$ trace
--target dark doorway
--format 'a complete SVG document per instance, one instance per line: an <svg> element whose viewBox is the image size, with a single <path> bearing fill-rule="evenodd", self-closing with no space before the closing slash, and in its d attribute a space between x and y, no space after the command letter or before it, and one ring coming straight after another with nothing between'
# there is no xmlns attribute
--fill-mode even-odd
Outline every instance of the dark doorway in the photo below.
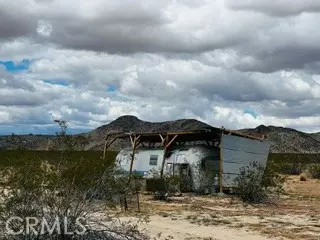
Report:
<svg viewBox="0 0 320 240"><path fill-rule="evenodd" d="M192 182L190 165L186 163L182 163L184 164L174 164L173 169L174 175L179 176L180 180L180 191L183 192L188 192L192 191Z"/></svg>

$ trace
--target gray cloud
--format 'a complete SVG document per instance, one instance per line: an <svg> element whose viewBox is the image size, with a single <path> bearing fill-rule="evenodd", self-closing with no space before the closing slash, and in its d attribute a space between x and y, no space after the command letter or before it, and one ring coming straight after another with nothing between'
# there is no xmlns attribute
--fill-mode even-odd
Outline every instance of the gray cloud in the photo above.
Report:
<svg viewBox="0 0 320 240"><path fill-rule="evenodd" d="M26 13L19 3L17 4L13 1L10 3L4 1L0 1L0 14L1 18L0 25L0 39L3 38L3 39L19 37L26 36L30 35L35 32L37 24L36 20L29 17L28 13Z"/></svg>
<svg viewBox="0 0 320 240"><path fill-rule="evenodd" d="M6 5L0 6L6 12L15 7L19 2L25 5L25 12L18 15L3 15L4 22L22 22L20 35L28 36L32 35L34 40L40 42L50 42L65 47L75 49L85 49L99 52L118 53L155 52L196 53L231 46L247 40L248 32L241 32L241 25L230 28L234 23L226 22L225 26L216 25L216 21L221 20L212 16L212 11L219 11L217 3L208 4L203 1L203 6L199 2L196 7L200 14L194 14L193 10L194 4L182 1L151 1L147 3L136 1L128 1L124 0L117 3L110 1L102 1L96 4L83 2L62 2L57 0L49 2L35 2L27 4L22 0L18 0L15 4L10 3ZM38 26L44 23L48 26L44 29L51 29L44 34ZM4 29L4 34L11 35L9 30ZM183 14L178 15L181 9Z"/></svg>
<svg viewBox="0 0 320 240"><path fill-rule="evenodd" d="M28 92L21 90L15 90L14 92L8 91L2 89L0 92L0 105L5 106L37 106L45 103L47 101L46 100L43 96L39 95L34 95L29 92Z"/></svg>
<svg viewBox="0 0 320 240"><path fill-rule="evenodd" d="M313 13L320 12L320 3L316 1L312 0L297 0L293 2L288 0L279 0L275 1L261 0L250 0L244 1L230 0L226 0L226 5L232 9L237 10L244 10L261 12L272 16L276 16L283 17L287 16L298 15L302 13L307 12Z"/></svg>
<svg viewBox="0 0 320 240"><path fill-rule="evenodd" d="M25 90L33 91L34 89L33 85L24 80L24 76L14 76L14 75L7 72L6 71L4 66L0 65L0 89L8 88L15 89L27 89Z"/></svg>
<svg viewBox="0 0 320 240"><path fill-rule="evenodd" d="M283 118L287 117L292 118L296 118L309 116L318 117L320 118L320 105L318 104L319 100L320 99L316 99L314 100L309 100L293 102L281 103L276 104L274 103L266 103L264 110L265 114L269 115L270 116L275 116Z"/></svg>
<svg viewBox="0 0 320 240"><path fill-rule="evenodd" d="M244 55L245 58L250 59L249 61L244 60L240 60L239 63L235 64L235 68L241 71L261 72L268 73L278 71L282 69L306 69L308 65L312 69L312 64L316 62L320 61L320 48L315 43L315 42L308 44L300 37L292 41L296 41L293 43L289 43L292 42L288 39L287 45L278 45L278 47L276 42L273 46L271 41L269 46L264 44L264 49L257 46L257 51L253 50L252 52L247 55ZM318 37L315 41L320 40ZM241 50L240 53L241 56Z"/></svg>
<svg viewBox="0 0 320 240"><path fill-rule="evenodd" d="M254 127L259 124L297 126L314 132L319 128L320 77L319 73L320 53L320 35L317 30L317 24L320 20L319 4L314 1L300 1L290 2L282 0L276 3L262 0L241 2L237 1L183 1L134 1L130 0L112 1L99 0L95 1L58 0L32 1L17 0L6 2L0 0L0 61L29 59L33 61L27 72L9 73L0 66L0 125L12 123L26 125L38 124L45 126L57 118L66 119L73 127L94 128L124 114L132 114L146 120L157 121L188 117L202 120L214 125L232 128ZM245 112L246 108L257 112L257 117ZM68 86L58 86L59 82L65 82ZM48 80L56 84L43 81Z"/></svg>
<svg viewBox="0 0 320 240"><path fill-rule="evenodd" d="M111 1L103 1L95 3L78 2L74 7L73 1L61 2L57 0L42 2L30 2L17 14L3 14L4 27L11 26L12 31L23 29L20 35L32 37L35 42L56 44L63 48L67 48L79 50L86 50L116 54L130 54L139 52L158 53L189 58L187 54L192 55L210 51L232 49L238 53L239 61L234 67L241 71L250 71L273 72L282 69L303 69L305 65L319 60L319 46L320 36L314 28L313 23L320 21L319 16L314 14L281 19L270 17L265 17L258 14L232 10L240 9L253 9L287 11L316 11L320 5L313 1L297 1L293 3L284 0L278 1L276 5L272 2L263 0L242 2L238 1L227 1L226 5L232 9L224 8L222 0L210 3L202 1L195 6L188 1L151 1L147 3L123 0L116 3ZM18 1L0 6L4 12L10 12L20 2ZM39 24L45 24L50 31L45 33L39 31ZM3 29L3 34L11 35L9 29ZM7 24L10 22L22 23L21 25ZM250 58L250 62L243 60Z"/></svg>
<svg viewBox="0 0 320 240"><path fill-rule="evenodd" d="M28 81L23 75L15 75L6 72L3 66L0 66L0 106L15 106L13 105L22 106L37 106L43 104L47 101L43 94L39 92L36 92L36 89L33 84Z"/></svg>

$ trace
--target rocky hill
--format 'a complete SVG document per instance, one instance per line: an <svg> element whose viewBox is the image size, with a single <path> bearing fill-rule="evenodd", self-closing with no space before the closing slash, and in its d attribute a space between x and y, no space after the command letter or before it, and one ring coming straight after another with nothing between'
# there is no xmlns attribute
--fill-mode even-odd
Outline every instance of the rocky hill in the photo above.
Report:
<svg viewBox="0 0 320 240"><path fill-rule="evenodd" d="M269 126L261 125L254 129L244 129L240 130L241 132L254 135L259 134L265 135L268 140L272 142L271 152L276 153L320 153L320 138L319 140L320 133L310 134L298 131L294 129L281 127Z"/></svg>
<svg viewBox="0 0 320 240"><path fill-rule="evenodd" d="M318 141L320 141L320 132L318 133L316 133L310 134L312 138L313 138Z"/></svg>
<svg viewBox="0 0 320 240"><path fill-rule="evenodd" d="M174 121L160 122L149 122L143 121L133 116L123 116L109 123L110 124L103 125L90 132L76 135L73 135L70 139L75 150L102 150L105 137L107 134L119 132L146 132L191 131L211 127L207 124L193 119L183 119ZM248 134L255 135L265 135L267 139L272 142L271 152L278 153L320 153L320 133L309 134L288 128L261 125L253 129L243 129L238 131ZM60 145L55 136L39 135L24 135L22 136L14 135L0 137L0 148L5 149L25 148L32 150L44 150L59 149ZM127 145L128 145L128 142L118 141L112 146L115 150Z"/></svg>

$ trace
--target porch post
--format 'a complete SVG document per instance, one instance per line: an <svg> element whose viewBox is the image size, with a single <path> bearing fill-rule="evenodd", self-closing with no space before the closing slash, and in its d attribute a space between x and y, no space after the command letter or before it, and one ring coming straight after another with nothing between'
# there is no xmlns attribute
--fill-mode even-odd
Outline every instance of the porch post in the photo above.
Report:
<svg viewBox="0 0 320 240"><path fill-rule="evenodd" d="M167 135L165 140L164 143L164 151L162 163L160 174L160 178L162 179L163 178L163 174L165 162L166 157L168 149L173 143L176 139L179 136L177 135L176 135L172 138L170 142L169 141L169 136Z"/></svg>
<svg viewBox="0 0 320 240"><path fill-rule="evenodd" d="M222 193L223 193L223 156L221 144L221 139L220 141L220 147L219 145L220 150L220 154L219 169L219 192ZM222 138L223 134L223 132L221 136Z"/></svg>
<svg viewBox="0 0 320 240"><path fill-rule="evenodd" d="M129 177L130 180L132 173L133 163L136 151L138 145L137 143L140 137L140 135L136 136L135 134L133 139L131 134L130 137L130 138L132 145L132 149L131 160L130 164Z"/></svg>
<svg viewBox="0 0 320 240"><path fill-rule="evenodd" d="M167 146L169 139L169 137L168 134L162 142L163 142L164 149L162 163L160 173L160 177L162 180L163 176L163 172L165 163L165 159L167 154Z"/></svg>

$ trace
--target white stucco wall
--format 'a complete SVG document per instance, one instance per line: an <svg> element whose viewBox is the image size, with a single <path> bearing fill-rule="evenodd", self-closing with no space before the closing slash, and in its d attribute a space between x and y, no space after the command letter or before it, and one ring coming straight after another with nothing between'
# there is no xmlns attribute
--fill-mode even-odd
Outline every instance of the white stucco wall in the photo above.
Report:
<svg viewBox="0 0 320 240"><path fill-rule="evenodd" d="M173 169L171 167L169 170L169 165L175 163L188 163L191 167L191 173L193 181L193 187L197 189L201 188L203 184L207 183L204 178L209 176L209 174L200 168L201 160L205 158L209 159L216 163L215 166L218 167L219 157L219 149L209 149L208 147L200 146L192 146L181 149L176 149L172 150L170 156L165 160L164 171L165 174L169 174L173 173L168 171ZM139 148L135 155L135 159L133 165L133 170L144 176L149 177L154 177L153 173L157 172L159 174L161 169L163 156L163 149ZM131 149L121 150L117 157L117 161L121 167L126 171L130 170L131 153ZM149 162L151 155L158 155L157 166L150 166ZM214 182L211 179L210 182Z"/></svg>
<svg viewBox="0 0 320 240"><path fill-rule="evenodd" d="M223 135L222 137L220 146L223 160L223 187L232 187L235 179L239 173L241 167L248 166L251 162L256 161L265 168L270 146L270 142L249 139L230 135ZM218 185L217 175L212 171L219 172L220 149L216 148L215 149L202 146L191 146L180 149L175 149L171 151L171 155L165 160L164 174L169 174L168 163L188 163L191 167L191 173L193 180L194 188L197 189L209 184ZM133 171L137 171L138 173L147 177L152 177L154 172L160 173L163 155L163 149L147 148L138 148L133 165ZM131 148L120 151L117 157L117 161L125 171L129 171L131 158ZM151 155L158 155L157 166L152 166L149 165ZM200 168L201 160L205 158L211 168L206 167L205 169Z"/></svg>

